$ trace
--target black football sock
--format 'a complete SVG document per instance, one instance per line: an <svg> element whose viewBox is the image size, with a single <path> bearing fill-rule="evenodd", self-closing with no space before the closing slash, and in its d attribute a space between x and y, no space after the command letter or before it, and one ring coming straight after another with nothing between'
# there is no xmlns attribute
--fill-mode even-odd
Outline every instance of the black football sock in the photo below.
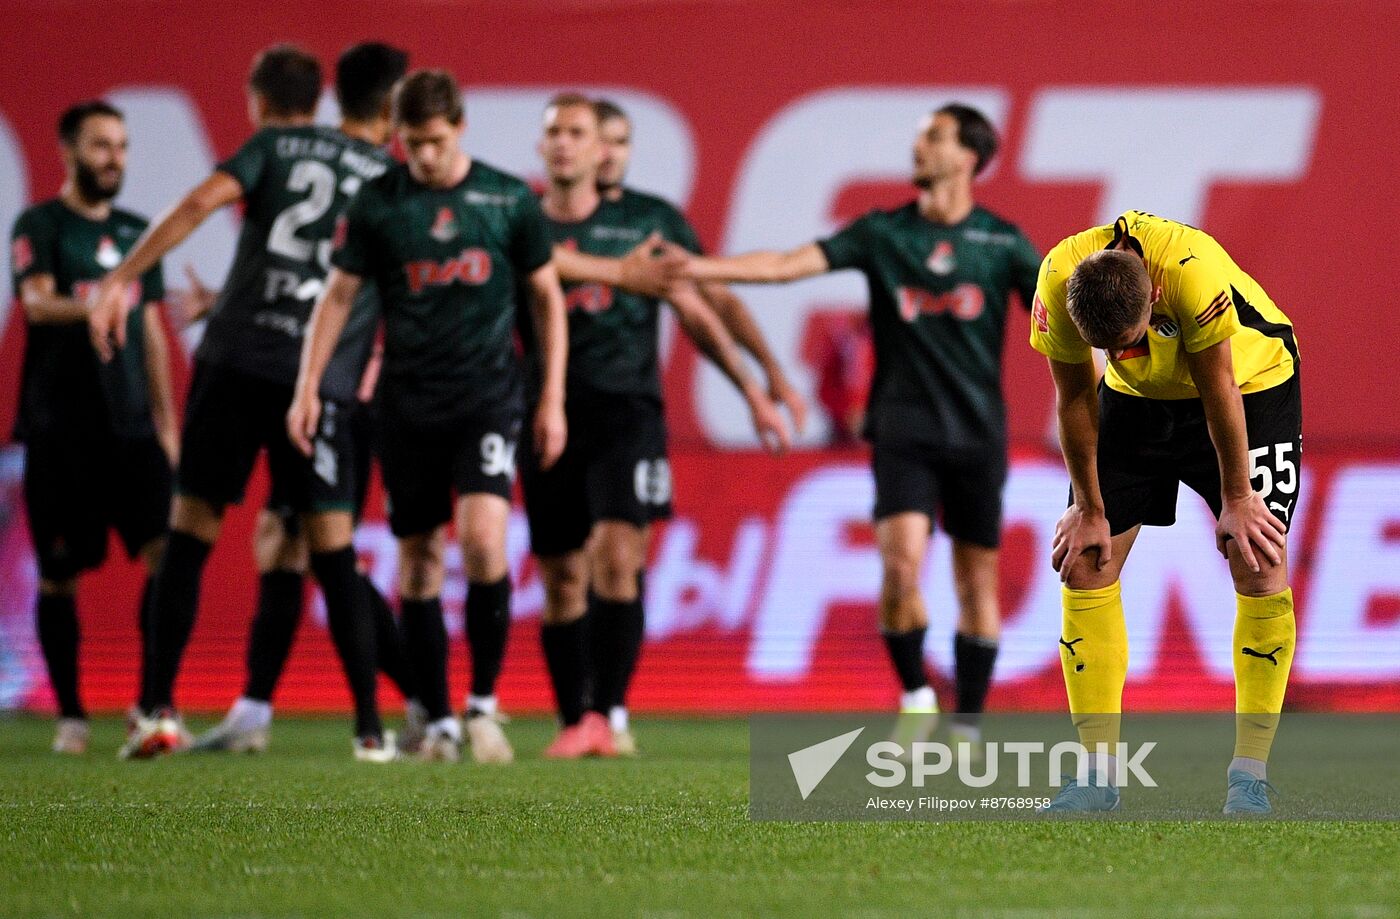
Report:
<svg viewBox="0 0 1400 919"><path fill-rule="evenodd" d="M428 719L432 722L451 715L447 674L448 640L440 597L424 600L401 600L403 638L415 677L418 691L417 697L426 710Z"/></svg>
<svg viewBox="0 0 1400 919"><path fill-rule="evenodd" d="M881 631L892 663L900 681L904 692L911 692L927 685L928 681L924 666L923 655L923 648L927 627L919 627L905 632Z"/></svg>
<svg viewBox="0 0 1400 919"><path fill-rule="evenodd" d="M283 570L271 570L260 575L257 608L250 630L246 658L247 674L243 697L269 704L289 656L304 609L304 576L298 572Z"/></svg>
<svg viewBox="0 0 1400 919"><path fill-rule="evenodd" d="M58 706L60 717L86 719L86 713L79 699L78 672L79 627L77 618L75 596L67 594L49 594L39 593L36 605L36 632Z"/></svg>
<svg viewBox="0 0 1400 919"><path fill-rule="evenodd" d="M954 639L955 665L955 680L957 696L957 714L953 717L956 722L971 725L978 725L984 707L998 650L997 639L969 635L959 632Z"/></svg>
<svg viewBox="0 0 1400 919"><path fill-rule="evenodd" d="M375 626L378 669L394 683L405 700L417 699L418 692L403 635L398 622L388 603L368 576L361 573L360 578Z"/></svg>
<svg viewBox="0 0 1400 919"><path fill-rule="evenodd" d="M504 658L510 623L510 607L511 587L509 578L505 577L493 583L469 583L466 601L465 621L467 641L471 659L471 695L481 697L493 696Z"/></svg>
<svg viewBox="0 0 1400 919"><path fill-rule="evenodd" d="M191 534L176 530L171 532L155 578L151 604L150 637L145 646L146 659L142 668L145 679L139 706L149 715L159 708L172 706L174 684L196 617L202 576L212 545Z"/></svg>
<svg viewBox="0 0 1400 919"><path fill-rule="evenodd" d="M541 626L541 641L562 722L565 727L577 724L584 714L587 677L587 652L586 633L588 620L585 616L571 622Z"/></svg>
<svg viewBox="0 0 1400 919"><path fill-rule="evenodd" d="M375 627L367 598L359 579L354 548L347 546L336 551L311 553L311 566L324 594L329 629L338 653L354 700L356 737L378 737L383 736L377 701L376 642Z"/></svg>
<svg viewBox="0 0 1400 919"><path fill-rule="evenodd" d="M593 667L595 682L592 704L592 709L606 715L612 707L625 705L626 696L639 656L644 636L644 609L640 594L633 601L610 601L591 594L589 599L591 628L595 633Z"/></svg>

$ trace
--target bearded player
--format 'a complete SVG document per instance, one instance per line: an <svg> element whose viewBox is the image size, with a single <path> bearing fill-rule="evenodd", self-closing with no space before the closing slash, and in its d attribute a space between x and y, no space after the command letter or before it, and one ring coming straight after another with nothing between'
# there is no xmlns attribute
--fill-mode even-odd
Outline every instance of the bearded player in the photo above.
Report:
<svg viewBox="0 0 1400 919"><path fill-rule="evenodd" d="M858 269L867 277L876 363L864 430L873 447L876 533L883 573L878 610L884 641L902 689L900 740L919 740L932 730L938 705L924 667L923 649L928 619L919 585L933 524L939 521L953 542L953 575L960 609L954 651L958 700L954 738L975 743L996 655L999 631L998 560L1007 447L1001 368L1006 311L1012 291L1028 306L1033 296L1039 256L1024 235L1013 225L975 203L972 183L997 150L997 133L981 112L953 103L930 114L921 124L912 149L917 200L892 210L870 212L831 237L787 252L758 252L726 258L691 258L689 272L694 278L750 282L787 282L835 270Z"/></svg>
<svg viewBox="0 0 1400 919"><path fill-rule="evenodd" d="M121 111L99 99L76 105L64 112L57 126L66 175L58 196L26 209L14 224L11 251L15 293L28 321L16 439L26 444L24 487L28 519L40 573L34 624L60 712L53 751L72 755L86 752L89 735L87 716L79 694L79 624L76 599L77 575L100 566L106 555L109 528L116 530L129 554L154 572L162 551L178 432L171 393L167 340L158 309L164 293L161 265L154 264L119 292L130 307L126 325L131 344L118 363L100 364L87 338L88 301L98 282L137 241L147 221L112 204L124 181L128 136ZM144 641L148 631L151 592L148 578L137 618Z"/></svg>

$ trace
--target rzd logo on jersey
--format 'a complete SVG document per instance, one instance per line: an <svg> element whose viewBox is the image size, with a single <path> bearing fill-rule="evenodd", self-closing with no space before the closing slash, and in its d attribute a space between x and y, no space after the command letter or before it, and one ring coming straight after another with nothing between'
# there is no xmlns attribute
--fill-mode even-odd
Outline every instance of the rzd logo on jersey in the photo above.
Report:
<svg viewBox="0 0 1400 919"><path fill-rule="evenodd" d="M951 290L941 293L934 293L920 288L900 287L898 291L900 316L908 323L924 315L950 315L960 320L974 320L982 314L985 303L985 296L981 288L975 284L963 283Z"/></svg>
<svg viewBox="0 0 1400 919"><path fill-rule="evenodd" d="M458 229L452 209L448 207L442 207L438 212L433 225L429 232L430 236L441 242L448 242L457 235Z"/></svg>
<svg viewBox="0 0 1400 919"><path fill-rule="evenodd" d="M607 285L599 284L584 284L573 288L566 292L565 299L567 312L580 311L587 314L594 314L604 312L612 306L613 300L613 288Z"/></svg>
<svg viewBox="0 0 1400 919"><path fill-rule="evenodd" d="M426 260L407 263L404 268L410 293L419 294L427 286L446 286L458 282L469 285L476 286L486 283L491 278L492 268L490 254L482 248L464 249L457 257L441 262Z"/></svg>
<svg viewBox="0 0 1400 919"><path fill-rule="evenodd" d="M947 240L938 242L926 261L926 267L934 274L944 276L950 274L956 266L953 246Z"/></svg>
<svg viewBox="0 0 1400 919"><path fill-rule="evenodd" d="M121 262L121 254L111 237L104 236L100 238L97 248L95 259L99 266L109 270L114 268Z"/></svg>

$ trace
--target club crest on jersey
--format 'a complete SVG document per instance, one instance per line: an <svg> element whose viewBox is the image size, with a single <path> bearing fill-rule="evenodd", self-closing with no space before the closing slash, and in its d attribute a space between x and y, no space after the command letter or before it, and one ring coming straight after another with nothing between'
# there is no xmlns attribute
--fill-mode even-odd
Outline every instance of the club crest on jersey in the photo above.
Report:
<svg viewBox="0 0 1400 919"><path fill-rule="evenodd" d="M490 254L483 248L464 249L459 255L441 262L426 260L407 263L404 268L410 293L418 294L427 286L445 286L455 283L477 286L484 284L491 278L492 266Z"/></svg>
<svg viewBox="0 0 1400 919"><path fill-rule="evenodd" d="M947 275L955 269L956 263L952 244L946 240L938 242L926 261L926 267L935 274L942 276Z"/></svg>
<svg viewBox="0 0 1400 919"><path fill-rule="evenodd" d="M109 270L116 267L121 262L121 254L111 237L103 235L99 240L96 252L95 261L102 267Z"/></svg>
<svg viewBox="0 0 1400 919"><path fill-rule="evenodd" d="M432 237L441 242L448 242L458 234L458 227L452 209L448 207L441 207L438 212L433 225L429 232Z"/></svg>
<svg viewBox="0 0 1400 919"><path fill-rule="evenodd" d="M1149 323L1153 330L1159 335L1165 338L1174 338L1178 336L1180 331L1179 327L1175 320L1163 315L1153 314L1150 319Z"/></svg>

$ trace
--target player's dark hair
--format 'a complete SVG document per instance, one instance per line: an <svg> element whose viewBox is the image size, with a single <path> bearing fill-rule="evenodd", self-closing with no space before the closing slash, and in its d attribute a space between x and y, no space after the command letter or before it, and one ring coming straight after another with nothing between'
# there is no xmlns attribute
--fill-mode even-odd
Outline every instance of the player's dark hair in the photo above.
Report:
<svg viewBox="0 0 1400 919"><path fill-rule="evenodd" d="M454 125L460 124L464 116L462 95L455 78L445 70L424 70L413 71L395 86L392 99L393 118L396 123L412 126L422 125L435 117L442 117Z"/></svg>
<svg viewBox="0 0 1400 919"><path fill-rule="evenodd" d="M1086 342L1099 348L1119 348L1126 333L1139 325L1151 310L1151 282L1142 259L1134 253L1126 250L1103 250L1089 254L1075 269L1067 282L1066 309Z"/></svg>
<svg viewBox="0 0 1400 919"><path fill-rule="evenodd" d="M78 103L65 110L60 117L57 128L59 138L63 144L71 147L75 145L81 133L83 125L88 118L98 116L114 117L124 121L123 113L105 100L95 99Z"/></svg>
<svg viewBox="0 0 1400 919"><path fill-rule="evenodd" d="M277 44L261 51L254 59L249 78L249 88L265 100L272 115L282 117L309 115L315 111L322 87L322 73L319 60L299 47L289 44Z"/></svg>
<svg viewBox="0 0 1400 919"><path fill-rule="evenodd" d="M593 101L593 108L600 124L610 119L617 118L630 121L625 111L617 104L611 100L604 98L598 98Z"/></svg>
<svg viewBox="0 0 1400 919"><path fill-rule="evenodd" d="M382 111L395 85L407 71L409 57L408 52L381 42L362 42L346 49L338 58L336 66L335 91L343 117L359 121L370 121Z"/></svg>
<svg viewBox="0 0 1400 919"><path fill-rule="evenodd" d="M990 122L979 110L960 103L951 103L937 110L935 114L947 114L958 122L958 138L959 144L975 153L977 160L974 170L974 176L980 174L996 153L999 147L999 139L996 131Z"/></svg>

